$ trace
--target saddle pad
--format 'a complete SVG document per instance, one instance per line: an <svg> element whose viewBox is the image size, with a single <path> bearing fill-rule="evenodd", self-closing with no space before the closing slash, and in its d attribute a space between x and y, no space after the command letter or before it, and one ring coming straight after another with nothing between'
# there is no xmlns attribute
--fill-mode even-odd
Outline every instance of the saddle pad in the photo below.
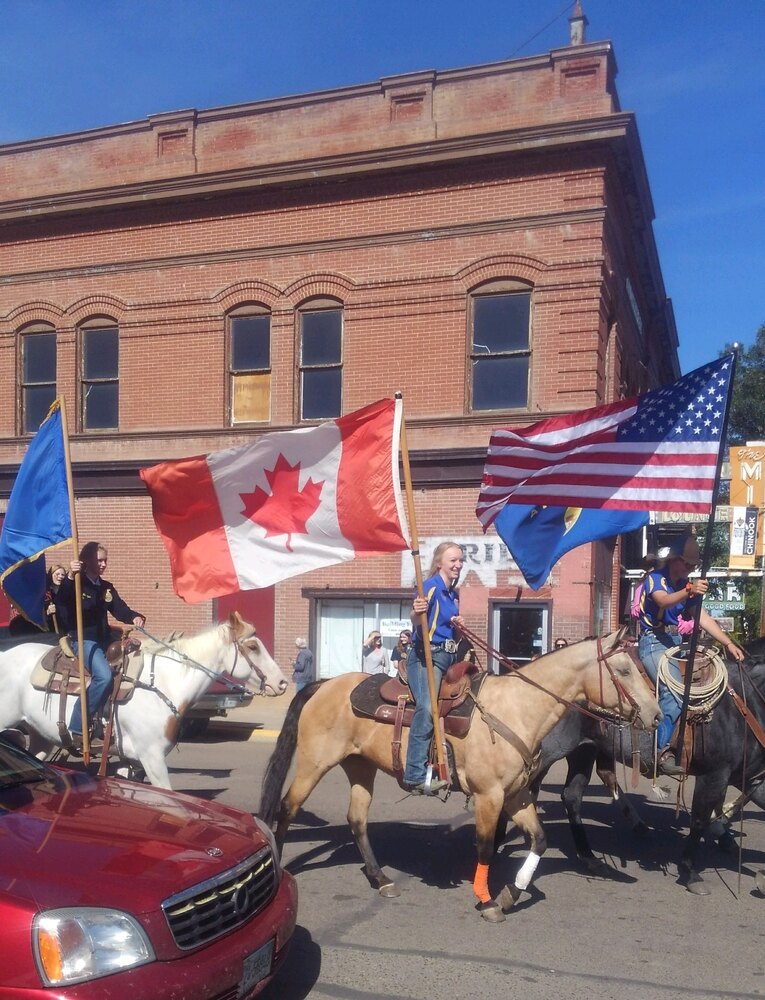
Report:
<svg viewBox="0 0 765 1000"><path fill-rule="evenodd" d="M67 660L57 647L40 658L33 669L30 680L32 685L36 690L58 693L61 689L62 675L59 668L56 673L45 662L53 654L58 654L63 661L71 664L71 672L67 688L67 694L77 694L80 690L79 678L77 661ZM90 675L86 673L86 688L90 681Z"/></svg>
<svg viewBox="0 0 765 1000"><path fill-rule="evenodd" d="M60 652L59 647L55 648L45 653L34 667L30 678L33 687L38 690L56 693L60 692L62 675L60 671L60 662L69 662L71 666L71 672L66 694L78 694L80 689L77 660L67 661ZM117 697L117 702L125 702L131 697L142 672L144 657L140 651L130 654L127 664L127 673L123 675ZM60 653L60 661L57 665L54 672L46 661L50 659L52 653ZM90 682L90 676L86 671L86 688Z"/></svg>
<svg viewBox="0 0 765 1000"><path fill-rule="evenodd" d="M369 677L359 683L351 692L350 699L352 708L357 715L368 717L385 724L394 724L397 710L397 706L384 701L380 695L380 688L389 678L384 674L376 674ZM447 735L457 738L464 738L469 730L475 705L474 699L469 697L444 717L444 728ZM482 673L471 680L471 691L477 695L487 675ZM403 724L405 728L409 728L414 712L414 707L406 707Z"/></svg>

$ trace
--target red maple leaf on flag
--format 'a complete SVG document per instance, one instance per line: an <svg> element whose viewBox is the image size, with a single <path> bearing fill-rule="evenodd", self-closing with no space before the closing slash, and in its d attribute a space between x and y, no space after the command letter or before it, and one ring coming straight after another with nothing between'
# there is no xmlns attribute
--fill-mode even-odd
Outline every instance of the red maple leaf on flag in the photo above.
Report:
<svg viewBox="0 0 765 1000"><path fill-rule="evenodd" d="M319 507L324 481L313 482L310 478L301 491L299 486L300 462L292 466L283 455L279 454L273 469L265 472L271 491L270 495L258 486L253 492L239 495L245 504L242 514L265 529L266 536L287 535L286 549L291 552L291 534L307 534L306 522Z"/></svg>

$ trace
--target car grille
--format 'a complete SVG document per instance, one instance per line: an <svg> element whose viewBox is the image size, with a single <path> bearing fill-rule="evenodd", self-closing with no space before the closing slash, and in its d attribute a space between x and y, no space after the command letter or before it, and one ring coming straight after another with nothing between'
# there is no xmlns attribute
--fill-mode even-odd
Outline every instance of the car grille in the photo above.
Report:
<svg viewBox="0 0 765 1000"><path fill-rule="evenodd" d="M274 894L276 887L276 868L270 847L266 847L235 867L164 901L162 906L176 945L183 950L193 949L223 935L244 924L265 906Z"/></svg>

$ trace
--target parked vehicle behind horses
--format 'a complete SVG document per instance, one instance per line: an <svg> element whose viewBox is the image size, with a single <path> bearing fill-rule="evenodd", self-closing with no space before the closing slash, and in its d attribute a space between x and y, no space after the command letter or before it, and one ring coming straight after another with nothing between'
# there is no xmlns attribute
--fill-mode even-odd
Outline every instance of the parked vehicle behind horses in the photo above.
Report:
<svg viewBox="0 0 765 1000"><path fill-rule="evenodd" d="M732 785L765 810L765 748L742 716L731 695L726 691L713 710L710 721L702 725L699 738L695 740L689 771L696 779L691 806L690 829L678 866L680 883L695 895L707 895L709 891L700 873L699 850L702 838L713 816L721 814L727 788ZM601 868L592 851L581 817L582 799L595 763L608 788L615 790L614 760L633 765L633 745L627 730L608 724L595 722L570 710L542 742L542 755L537 786L554 763L565 758L569 768L562 795L578 856L591 871ZM756 646L757 652L740 666L729 662L729 684L746 704L761 732L765 729L765 643L761 639ZM639 739L641 767L644 774L653 773L654 741L643 732Z"/></svg>
<svg viewBox="0 0 765 1000"><path fill-rule="evenodd" d="M281 852L290 823L322 777L337 764L343 768L352 788L348 818L370 882L384 897L400 894L389 875L378 865L367 835L367 822L377 770L393 775L392 727L353 712L350 692L365 679L363 674L351 673L307 687L293 700L264 777L259 815L272 825L276 820L276 841ZM476 712L466 736L458 739L447 736L454 758L453 788L474 798L478 854L475 888L483 918L493 922L502 921L522 890L527 888L547 843L528 786L530 774L521 751L497 731L491 731ZM521 669L520 673L538 687L525 683L520 676L486 676L480 691L481 704L533 752L566 709L560 698L573 701L584 697L613 710L628 703L636 722L652 729L662 719L659 707L636 669L631 648L623 643L625 629L602 640L587 640L553 652ZM506 886L495 901L488 892L488 866L493 854L496 824L503 807L530 839L532 848L513 886ZM283 800L282 789L296 751L296 774ZM408 732L403 731L402 756L406 752Z"/></svg>
<svg viewBox="0 0 765 1000"><path fill-rule="evenodd" d="M176 743L184 712L201 696L220 673L227 672L236 680L250 684L258 694L271 697L283 694L289 683L251 626L234 611L227 622L213 626L194 636L180 636L167 643L147 641L143 644L144 670L129 699L116 705L114 718L115 750L121 760L141 767L152 784L166 788L171 788L165 757ZM50 647L39 642L27 642L0 653L0 731L25 723L50 747L63 745L58 725L58 697L33 687L31 679L34 668ZM68 695L64 718L68 721L77 695Z"/></svg>

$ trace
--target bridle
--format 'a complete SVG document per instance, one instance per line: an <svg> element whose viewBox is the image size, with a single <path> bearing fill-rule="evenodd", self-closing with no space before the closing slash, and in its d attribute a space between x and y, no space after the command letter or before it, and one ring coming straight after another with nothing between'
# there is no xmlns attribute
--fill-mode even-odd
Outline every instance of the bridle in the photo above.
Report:
<svg viewBox="0 0 765 1000"><path fill-rule="evenodd" d="M596 644L599 673L600 695L601 705L604 701L603 680L603 666L607 670L617 693L618 701L618 715L631 725L636 725L640 719L638 703L617 677L609 661L611 657L620 653L626 653L629 657L638 673L640 673L639 660L635 643L628 638L623 640L607 653L603 651L601 638L598 636ZM623 712L623 705L624 700L632 707L628 715Z"/></svg>
<svg viewBox="0 0 765 1000"><path fill-rule="evenodd" d="M255 631L245 638L231 637L235 652L234 662L230 671L215 671L197 661L167 642L154 636L141 626L135 629L144 634L153 642L163 647L171 652L175 658L204 673L212 679L221 681L233 691L240 692L244 690L250 690L254 695L265 696L268 687L267 676L251 656L246 643L255 636ZM241 684L230 680L225 674L234 671L240 654L243 657L251 671L258 677L260 684L258 688L250 688L245 684Z"/></svg>
<svg viewBox="0 0 765 1000"><path fill-rule="evenodd" d="M233 643L235 650L235 654L234 663L231 672L235 671L238 658L240 654L244 658L250 669L258 678L260 682L259 688L251 688L246 685L243 686L254 694L260 696L265 696L268 685L267 680L267 676L251 656L252 650L246 645L247 641L255 636L254 632L245 639L239 638L234 638Z"/></svg>
<svg viewBox="0 0 765 1000"><path fill-rule="evenodd" d="M638 661L635 644L628 639L624 639L608 652L603 650L602 641L598 636L596 644L601 703L604 701L603 670L607 671L616 690L618 699L618 715L626 725L637 725L640 721L638 702L617 678L609 659L618 654L626 652L637 669ZM464 625L460 631L470 642L508 667L514 675L531 686L545 693L558 702L598 722L603 722L603 716L590 711L580 704L569 700L549 690L522 672L520 666L495 649ZM624 703L631 705L629 713L624 712Z"/></svg>

